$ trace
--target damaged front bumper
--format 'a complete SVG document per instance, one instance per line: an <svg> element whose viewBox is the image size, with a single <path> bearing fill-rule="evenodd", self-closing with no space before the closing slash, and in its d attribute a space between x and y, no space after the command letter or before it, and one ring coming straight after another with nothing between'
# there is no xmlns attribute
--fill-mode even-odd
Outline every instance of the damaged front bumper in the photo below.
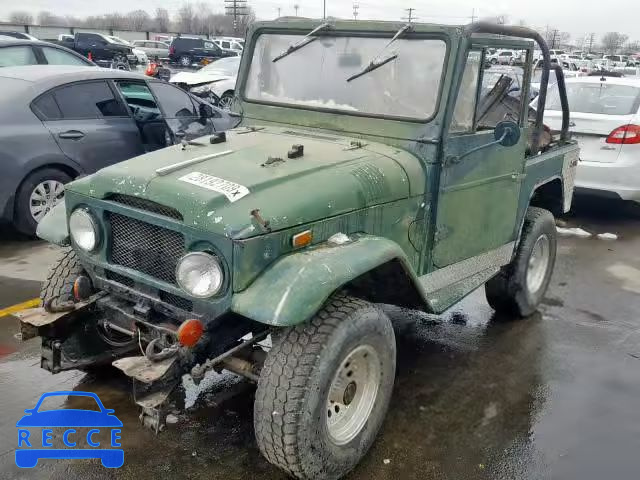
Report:
<svg viewBox="0 0 640 480"><path fill-rule="evenodd" d="M259 344L271 333L265 327L261 328L240 318L233 318L208 324L209 328L192 348L178 344L177 326L159 322L147 309L101 291L87 300L70 305L63 311L48 311L43 308L30 309L15 314L20 320L22 339L27 340L40 335L42 342L41 367L53 373L74 369L87 370L99 365L112 365L132 379L134 399L141 409L140 419L142 424L158 433L164 427L170 397L185 374L190 374L195 382L199 382L209 370L226 370L256 382L266 354ZM125 341L108 343L98 332L112 331Z"/></svg>

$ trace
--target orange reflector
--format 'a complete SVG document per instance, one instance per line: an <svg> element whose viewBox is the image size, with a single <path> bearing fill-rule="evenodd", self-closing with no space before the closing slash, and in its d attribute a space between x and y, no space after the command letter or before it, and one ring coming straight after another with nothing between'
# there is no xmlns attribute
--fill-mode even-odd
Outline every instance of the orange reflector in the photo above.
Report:
<svg viewBox="0 0 640 480"><path fill-rule="evenodd" d="M311 229L297 234L292 237L292 244L294 248L298 248L303 247L309 245L312 241L313 237Z"/></svg>
<svg viewBox="0 0 640 480"><path fill-rule="evenodd" d="M183 345L188 347L192 347L198 342L202 335L204 331L204 327L202 323L198 320L194 319L190 319L183 322L178 329L177 334L179 342Z"/></svg>

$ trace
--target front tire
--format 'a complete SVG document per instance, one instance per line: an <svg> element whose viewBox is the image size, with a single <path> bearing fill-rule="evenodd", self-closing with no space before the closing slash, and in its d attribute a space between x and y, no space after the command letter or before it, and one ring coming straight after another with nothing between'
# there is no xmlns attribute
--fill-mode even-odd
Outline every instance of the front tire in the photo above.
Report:
<svg viewBox="0 0 640 480"><path fill-rule="evenodd" d="M230 111L234 100L234 94L232 91L228 91L223 94L218 102L218 107L226 111Z"/></svg>
<svg viewBox="0 0 640 480"><path fill-rule="evenodd" d="M493 309L499 312L525 317L535 312L543 298L548 288L555 263L557 247L557 234L553 215L545 209L530 207L527 211L519 243L516 254L511 263L503 267L497 275L486 283L485 290L487 301Z"/></svg>
<svg viewBox="0 0 640 480"><path fill-rule="evenodd" d="M40 299L44 307L55 309L74 302L73 289L75 280L82 275L87 275L80 263L74 250L70 248L62 249L60 256L51 267L41 289ZM83 322L82 327L63 342L63 352L72 352L75 357L73 361L78 361L80 366L85 357L108 351L115 351L126 350L135 344L135 340L123 334L105 329L92 318ZM86 372L98 374L112 372L113 368L109 359L107 363L101 362L85 363L77 368ZM66 345L71 341L71 348L67 350Z"/></svg>
<svg viewBox="0 0 640 480"><path fill-rule="evenodd" d="M16 200L14 220L15 226L18 231L29 236L35 236L37 225L50 210L64 199L64 185L72 180L68 174L60 170L52 168L44 168L29 174L20 186L16 195Z"/></svg>
<svg viewBox="0 0 640 480"><path fill-rule="evenodd" d="M258 385L254 407L254 425L258 446L268 461L300 479L333 479L341 477L354 468L371 446L384 420L393 389L396 353L395 336L389 319L377 306L352 297L335 296L307 323L286 329L274 342L265 362Z"/></svg>

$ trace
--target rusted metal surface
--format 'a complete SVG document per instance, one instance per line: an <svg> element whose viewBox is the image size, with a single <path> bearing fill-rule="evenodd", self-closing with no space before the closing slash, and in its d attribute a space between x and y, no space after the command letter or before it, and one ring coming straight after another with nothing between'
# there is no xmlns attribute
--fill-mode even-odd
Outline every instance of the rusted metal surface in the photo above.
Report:
<svg viewBox="0 0 640 480"><path fill-rule="evenodd" d="M212 369L231 356L259 342L264 339L270 334L270 330L267 330L245 340L229 350L214 358L206 361L201 365L197 365L192 368L191 373L192 377L196 380L202 379L208 370Z"/></svg>
<svg viewBox="0 0 640 480"><path fill-rule="evenodd" d="M136 356L134 357L128 357L119 359L112 362L113 366L119 369L128 376L144 383L149 384L159 380L166 375L169 370L177 360L176 356L156 362L150 360L145 356Z"/></svg>

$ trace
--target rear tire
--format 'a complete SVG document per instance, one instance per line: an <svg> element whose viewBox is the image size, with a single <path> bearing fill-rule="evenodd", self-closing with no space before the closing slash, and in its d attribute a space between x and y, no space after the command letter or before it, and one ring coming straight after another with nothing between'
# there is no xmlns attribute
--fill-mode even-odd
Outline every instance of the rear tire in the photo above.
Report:
<svg viewBox="0 0 640 480"><path fill-rule="evenodd" d="M551 279L556 258L557 244L557 233L553 215L547 210L535 207L531 207L527 210L521 235L516 254L511 263L503 267L499 273L485 284L485 291L487 300L491 307L498 312L525 317L535 312L545 294Z"/></svg>
<svg viewBox="0 0 640 480"><path fill-rule="evenodd" d="M185 55L184 55L179 58L179 62L181 66L186 67L187 67L191 66L192 62L192 60L189 56Z"/></svg>
<svg viewBox="0 0 640 480"><path fill-rule="evenodd" d="M286 329L274 342L263 367L258 385L254 407L254 425L258 446L268 461L300 479L331 479L340 478L355 467L371 446L384 420L391 396L394 382L396 353L395 336L389 319L377 306L352 297L335 296L307 323Z"/></svg>
<svg viewBox="0 0 640 480"><path fill-rule="evenodd" d="M61 184L63 185L73 180L68 174L63 171L53 168L44 168L29 174L19 187L16 196L16 201L14 217L14 223L17 230L26 235L31 236L35 236L37 226L41 218L36 219L32 211L32 207L36 198L43 195L37 194L38 190L42 189L44 193L49 193L47 185ZM57 195L52 199L42 198L46 205L43 204L43 211L50 209L56 204L63 200L64 196L64 191L61 195Z"/></svg>

